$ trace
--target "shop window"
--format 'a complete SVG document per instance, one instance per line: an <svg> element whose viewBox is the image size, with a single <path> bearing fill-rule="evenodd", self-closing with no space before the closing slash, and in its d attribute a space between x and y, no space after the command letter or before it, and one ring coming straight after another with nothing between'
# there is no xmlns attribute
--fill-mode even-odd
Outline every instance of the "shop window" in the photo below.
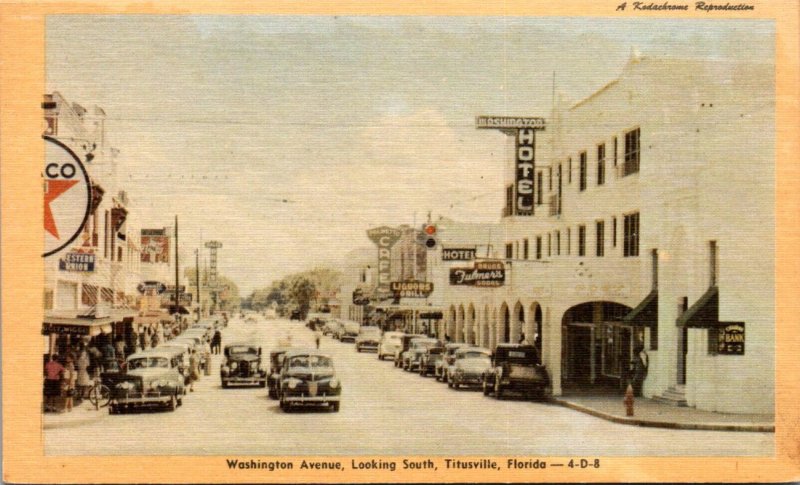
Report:
<svg viewBox="0 0 800 485"><path fill-rule="evenodd" d="M579 158L579 191L585 191L587 186L587 156L586 152L581 152Z"/></svg>
<svg viewBox="0 0 800 485"><path fill-rule="evenodd" d="M568 175L568 184L571 184L572 178L572 159L570 156L568 159L568 165L567 169Z"/></svg>
<svg viewBox="0 0 800 485"><path fill-rule="evenodd" d="M707 329L707 351L708 355L717 355L718 353L719 328L715 327L711 327Z"/></svg>
<svg viewBox="0 0 800 485"><path fill-rule="evenodd" d="M618 161L618 138L614 136L613 141L613 163L616 168Z"/></svg>
<svg viewBox="0 0 800 485"><path fill-rule="evenodd" d="M513 247L511 243L507 243L506 246L506 259L512 259L513 255Z"/></svg>
<svg viewBox="0 0 800 485"><path fill-rule="evenodd" d="M536 260L540 260L542 256L542 238L541 236L537 236L536 241Z"/></svg>
<svg viewBox="0 0 800 485"><path fill-rule="evenodd" d="M537 173L537 184L536 205L542 205L543 201L543 174L541 171Z"/></svg>
<svg viewBox="0 0 800 485"><path fill-rule="evenodd" d="M624 217L623 257L635 257L639 255L639 212L623 216Z"/></svg>
<svg viewBox="0 0 800 485"><path fill-rule="evenodd" d="M552 256L552 234L548 232L547 237L547 256L550 257Z"/></svg>
<svg viewBox="0 0 800 485"><path fill-rule="evenodd" d="M523 241L523 259L527 260L528 258L529 260L529 240L530 239L526 238Z"/></svg>
<svg viewBox="0 0 800 485"><path fill-rule="evenodd" d="M625 148L623 172L623 176L625 176L639 172L640 160L640 128L625 133Z"/></svg>
<svg viewBox="0 0 800 485"><path fill-rule="evenodd" d="M600 257L604 256L604 221L596 221L596 256Z"/></svg>
<svg viewBox="0 0 800 485"><path fill-rule="evenodd" d="M580 225L578 228L578 256L584 257L585 255L586 230L586 225Z"/></svg>
<svg viewBox="0 0 800 485"><path fill-rule="evenodd" d="M603 185L605 181L605 143L597 146L597 156L598 160L597 171L597 185Z"/></svg>

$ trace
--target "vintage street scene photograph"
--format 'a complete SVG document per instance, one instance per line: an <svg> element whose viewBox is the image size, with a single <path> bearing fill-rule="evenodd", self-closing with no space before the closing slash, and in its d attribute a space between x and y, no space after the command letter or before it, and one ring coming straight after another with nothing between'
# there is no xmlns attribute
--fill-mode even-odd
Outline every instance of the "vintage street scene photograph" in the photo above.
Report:
<svg viewBox="0 0 800 485"><path fill-rule="evenodd" d="M773 20L497 16L215 15L73 15L47 15L45 25L45 90L41 94L42 174L44 225L41 338L22 350L41 353L41 431L45 456L226 456L226 468L281 468L274 456L338 456L345 470L532 469L544 457L567 457L554 466L599 468L599 457L773 457L775 452L776 32Z"/></svg>

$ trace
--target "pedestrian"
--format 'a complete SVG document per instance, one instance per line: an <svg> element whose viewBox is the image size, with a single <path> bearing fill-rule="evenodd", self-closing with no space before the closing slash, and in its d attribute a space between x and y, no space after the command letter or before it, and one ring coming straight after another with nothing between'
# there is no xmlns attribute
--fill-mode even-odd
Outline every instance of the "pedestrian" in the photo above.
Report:
<svg viewBox="0 0 800 485"><path fill-rule="evenodd" d="M125 358L126 354L126 345L124 340L123 337L119 337L116 341L116 342L115 346L116 356L120 358Z"/></svg>
<svg viewBox="0 0 800 485"><path fill-rule="evenodd" d="M641 397L642 393L643 383L646 377L649 363L649 357L643 346L640 343L634 350L635 355L632 364L633 369L632 376L632 385L635 397Z"/></svg>
<svg viewBox="0 0 800 485"><path fill-rule="evenodd" d="M77 395L83 398L87 398L88 390L92 384L90 375L88 371L91 361L91 360L86 349L82 347L77 362L77 379L76 381Z"/></svg>
<svg viewBox="0 0 800 485"><path fill-rule="evenodd" d="M116 368L116 359L115 350L110 341L111 340L107 340L103 348L104 366L107 369L112 369Z"/></svg>
<svg viewBox="0 0 800 485"><path fill-rule="evenodd" d="M199 358L195 349L191 349L189 368L190 366L190 392L194 392L194 382L199 379L200 375L199 368Z"/></svg>
<svg viewBox="0 0 800 485"><path fill-rule="evenodd" d="M315 331L315 336L316 348L319 349L320 347L321 338L322 334L321 330L317 327Z"/></svg>
<svg viewBox="0 0 800 485"><path fill-rule="evenodd" d="M65 399L65 408L67 412L71 412L73 407L73 400L75 393L75 388L77 376L74 364L71 358L68 357L66 364L62 373L61 386L62 395Z"/></svg>
<svg viewBox="0 0 800 485"><path fill-rule="evenodd" d="M216 330L212 338L212 343L211 347L214 354L220 354L221 352L221 344L222 338L220 330Z"/></svg>
<svg viewBox="0 0 800 485"><path fill-rule="evenodd" d="M64 368L58 360L56 354L51 354L47 363L45 366L45 383L44 387L45 401L45 411L49 411L53 412L57 411L56 398L60 396L61 392L60 385Z"/></svg>
<svg viewBox="0 0 800 485"><path fill-rule="evenodd" d="M520 335L518 344L525 344L527 343L526 338L526 336L524 332L521 332Z"/></svg>
<svg viewBox="0 0 800 485"><path fill-rule="evenodd" d="M206 375L210 375L211 357L211 348L209 342L204 340L202 344L203 354L203 370Z"/></svg>

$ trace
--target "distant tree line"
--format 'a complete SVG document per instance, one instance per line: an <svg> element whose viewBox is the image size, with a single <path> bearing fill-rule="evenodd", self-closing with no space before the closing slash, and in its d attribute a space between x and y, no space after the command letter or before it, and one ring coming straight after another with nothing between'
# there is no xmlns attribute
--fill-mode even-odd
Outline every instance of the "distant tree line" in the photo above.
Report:
<svg viewBox="0 0 800 485"><path fill-rule="evenodd" d="M258 311L274 307L281 316L288 316L295 310L299 311L301 319L305 319L308 313L313 310L319 310L328 306L331 295L335 294L340 285L341 275L338 271L327 268L317 268L310 270L292 274L273 282L267 287L255 290L251 295L242 299L242 307Z"/></svg>

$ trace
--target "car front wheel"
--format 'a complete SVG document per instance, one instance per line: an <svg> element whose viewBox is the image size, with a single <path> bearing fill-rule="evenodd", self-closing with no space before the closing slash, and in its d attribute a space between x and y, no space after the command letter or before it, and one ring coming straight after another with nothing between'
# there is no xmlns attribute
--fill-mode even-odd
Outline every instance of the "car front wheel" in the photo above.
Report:
<svg viewBox="0 0 800 485"><path fill-rule="evenodd" d="M331 408L332 412L339 412L340 408L340 402L334 402L332 403L331 404Z"/></svg>

